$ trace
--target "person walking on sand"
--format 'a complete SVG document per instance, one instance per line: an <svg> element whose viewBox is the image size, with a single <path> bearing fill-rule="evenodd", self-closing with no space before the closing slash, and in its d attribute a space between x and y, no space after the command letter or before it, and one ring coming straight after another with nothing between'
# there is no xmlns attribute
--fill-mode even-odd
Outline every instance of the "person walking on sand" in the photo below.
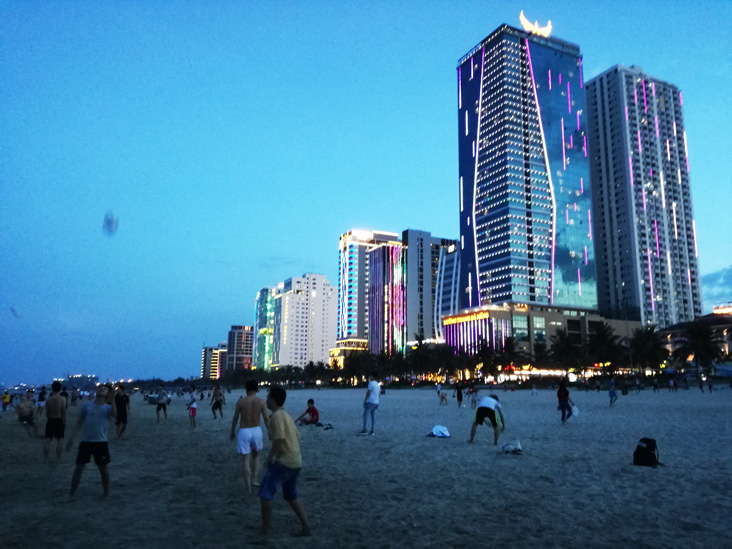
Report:
<svg viewBox="0 0 732 549"><path fill-rule="evenodd" d="M2 397L2 411L4 412L10 407L12 400L12 396L10 395L8 390L6 389Z"/></svg>
<svg viewBox="0 0 732 549"><path fill-rule="evenodd" d="M96 390L96 397L94 401L86 403L80 411L79 418L73 433L69 438L67 445L67 450L71 449L75 435L82 429L81 441L79 445L76 461L76 467L73 474L70 495L72 499L79 485L84 468L92 456L100 472L103 491L103 496L107 497L109 493L109 478L108 465L111 461L108 446L107 435L110 419L116 417L116 403L114 397L114 389L109 385L99 385Z"/></svg>
<svg viewBox="0 0 732 549"><path fill-rule="evenodd" d="M482 398L479 403L473 424L472 423L470 438L467 442L472 443L474 439L478 425L482 425L485 419L489 420L494 432L494 445L498 445L498 440L501 432L505 431L505 419L502 412L502 408L497 397L494 393L493 395Z"/></svg>
<svg viewBox="0 0 732 549"><path fill-rule="evenodd" d="M369 382L364 400L363 409L363 425L359 436L374 435L376 410L378 409L379 403L380 387L377 380L378 378L376 373L372 372L369 377ZM371 421L371 428L369 432L367 429L367 420L370 415Z"/></svg>
<svg viewBox="0 0 732 549"><path fill-rule="evenodd" d="M566 421L572 416L572 407L573 403L569 397L569 392L566 385L566 381L564 379L560 381L559 387L557 394L559 404L559 408L561 411L561 421L563 425Z"/></svg>
<svg viewBox="0 0 732 549"><path fill-rule="evenodd" d="M157 399L156 414L158 424L160 421L160 412L162 409L166 422L168 418L167 411L167 405L168 395L163 386L161 384L158 389Z"/></svg>
<svg viewBox="0 0 732 549"><path fill-rule="evenodd" d="M258 391L257 380L248 380L245 385L246 391L246 397L240 398L236 405L231 427L230 440L234 440L236 427L239 421L239 428L237 436L237 450L241 457L242 472L246 489L250 493L253 486L259 486L257 481L259 460L258 455L263 446L263 433L259 422L263 421L271 439L270 420L267 415L267 403L256 396Z"/></svg>
<svg viewBox="0 0 732 549"><path fill-rule="evenodd" d="M37 413L39 416L43 414L46 404L47 394L46 387L42 385L41 391L38 397L37 406Z"/></svg>
<svg viewBox="0 0 732 549"><path fill-rule="evenodd" d="M196 425L197 401L195 391L195 386L192 385L190 388L189 397L189 401L187 405L188 414L189 418L190 426L195 429Z"/></svg>
<svg viewBox="0 0 732 549"><path fill-rule="evenodd" d="M115 401L117 414L116 421L116 427L117 439L121 440L125 431L126 431L130 409L130 398L125 392L125 386L122 384L118 384L118 389L115 395Z"/></svg>
<svg viewBox="0 0 732 549"><path fill-rule="evenodd" d="M49 460L50 450L54 437L57 441L56 448L56 455L57 463L61 461L63 450L63 441L65 432L66 414L66 402L65 398L61 396L60 391L63 385L58 381L52 382L52 391L46 402L46 420L44 447L44 458L47 463Z"/></svg>
<svg viewBox="0 0 732 549"><path fill-rule="evenodd" d="M609 388L608 393L610 400L610 406L613 406L617 400L617 394L615 390L615 380L611 379L609 384Z"/></svg>
<svg viewBox="0 0 732 549"><path fill-rule="evenodd" d="M462 384L458 381L454 390L453 397L457 396L457 402L458 408L462 408L463 396L463 388Z"/></svg>
<svg viewBox="0 0 732 549"><path fill-rule="evenodd" d="M213 414L213 418L216 419L216 412L218 409L221 419L223 419L223 412L222 407L225 403L225 398L224 394L217 385L214 390L213 394L211 398L211 405Z"/></svg>
<svg viewBox="0 0 732 549"><path fill-rule="evenodd" d="M279 486L281 486L284 499L290 504L300 523L301 529L299 536L311 536L312 532L304 508L298 498L297 480L302 467L302 458L299 439L299 433L291 417L283 408L287 396L285 389L274 385L269 392L266 403L267 407L272 413L270 417L270 436L272 445L266 461L267 470L263 478L259 492L262 524L260 533L262 540L268 538L271 534L272 500Z"/></svg>
<svg viewBox="0 0 732 549"><path fill-rule="evenodd" d="M15 408L18 415L19 422L25 427L30 437L33 438L37 436L37 429L35 424L34 409L34 400L30 391L27 391L25 395L21 397L20 401Z"/></svg>

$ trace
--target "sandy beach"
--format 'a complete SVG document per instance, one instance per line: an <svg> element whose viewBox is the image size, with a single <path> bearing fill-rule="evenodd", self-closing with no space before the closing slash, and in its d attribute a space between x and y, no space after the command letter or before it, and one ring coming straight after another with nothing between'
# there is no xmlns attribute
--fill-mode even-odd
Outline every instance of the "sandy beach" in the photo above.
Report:
<svg viewBox="0 0 732 549"><path fill-rule="evenodd" d="M488 429L480 426L474 444L467 444L473 414L468 399L460 410L450 392L447 406L440 406L434 389L386 390L377 413L376 437L359 437L364 389L290 390L285 407L294 418L305 410L307 398L314 398L323 422L334 425L332 431L310 426L300 428L304 464L299 483L300 497L310 519L315 536L305 539L290 536L299 529L294 514L279 493L274 501L273 534L267 545L274 547L609 547L655 547L732 546L732 527L728 515L732 508L731 425L732 390L719 384L713 394L687 391L653 393L650 389L624 396L610 409L607 393L569 391L581 414L562 426L553 390L498 392L508 424L499 444L518 439L525 450L521 456L499 454ZM207 403L199 406L198 428L189 428L184 399L173 397L167 422L156 423L154 407L135 394L126 439L118 442L110 428L111 495L102 500L99 474L93 463L87 466L74 502L67 502L77 445L58 463L44 464L41 439L30 439L11 411L0 420L2 513L0 523L4 547L39 547L57 543L64 548L109 547L242 547L256 538L260 522L259 499L244 493L235 445L228 437L234 404L243 391L228 393L224 420L213 420ZM664 468L633 467L632 453L640 437L656 438ZM436 423L447 427L453 437L442 440L425 436ZM75 420L79 408L70 407L69 418ZM40 418L41 437L46 418Z"/></svg>

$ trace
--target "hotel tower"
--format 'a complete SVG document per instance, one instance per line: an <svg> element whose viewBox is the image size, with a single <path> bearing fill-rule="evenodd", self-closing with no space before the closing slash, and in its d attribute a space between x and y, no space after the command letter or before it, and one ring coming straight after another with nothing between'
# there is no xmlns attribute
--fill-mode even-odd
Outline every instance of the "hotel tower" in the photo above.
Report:
<svg viewBox="0 0 732 549"><path fill-rule="evenodd" d="M696 234L690 186L687 141L683 115L683 95L677 87L645 73L638 67L615 66L588 82L587 91L591 172L595 218L596 247L598 256L598 296L600 313L613 318L625 318L663 327L692 320L703 312L696 244Z"/></svg>
<svg viewBox="0 0 732 549"><path fill-rule="evenodd" d="M590 192L586 113L581 54L577 45L545 36L545 29L535 29L534 33L502 25L462 58L457 68L459 146L460 276L461 306L465 309L489 304L520 303L531 305L552 305L590 310L597 308L592 201Z"/></svg>

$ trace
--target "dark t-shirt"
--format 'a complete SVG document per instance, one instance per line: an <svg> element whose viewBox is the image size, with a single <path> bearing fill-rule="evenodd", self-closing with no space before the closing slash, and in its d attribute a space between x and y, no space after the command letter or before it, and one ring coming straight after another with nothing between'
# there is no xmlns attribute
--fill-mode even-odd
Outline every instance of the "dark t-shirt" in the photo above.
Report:
<svg viewBox="0 0 732 549"><path fill-rule="evenodd" d="M129 402L129 398L127 394L123 395L117 394L115 397L115 403L117 411L117 419L126 419L127 415L127 406Z"/></svg>

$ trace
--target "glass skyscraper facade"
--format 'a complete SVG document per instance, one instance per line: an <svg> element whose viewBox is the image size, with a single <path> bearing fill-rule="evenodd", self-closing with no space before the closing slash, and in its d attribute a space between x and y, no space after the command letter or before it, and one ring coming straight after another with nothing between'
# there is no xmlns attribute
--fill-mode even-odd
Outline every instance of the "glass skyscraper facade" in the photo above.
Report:
<svg viewBox="0 0 732 549"><path fill-rule="evenodd" d="M554 305L587 309L597 308L597 294L594 249L592 238L592 202L590 190L585 97L579 46L558 39L544 38L503 24L458 62L458 78L460 249L460 291L462 308L505 302Z"/></svg>

